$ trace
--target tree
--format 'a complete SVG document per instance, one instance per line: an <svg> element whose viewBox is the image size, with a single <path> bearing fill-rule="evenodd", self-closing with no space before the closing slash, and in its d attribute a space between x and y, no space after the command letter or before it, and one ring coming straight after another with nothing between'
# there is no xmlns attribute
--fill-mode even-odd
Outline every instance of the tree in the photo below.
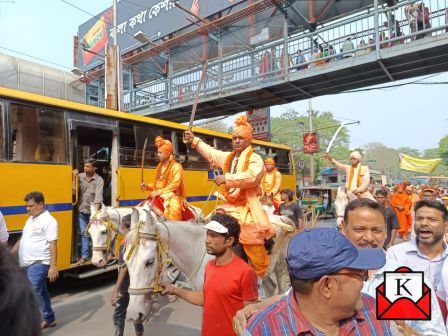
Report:
<svg viewBox="0 0 448 336"><path fill-rule="evenodd" d="M221 117L217 120L211 120L197 126L199 127L220 132L226 132L228 128L228 126L226 122L222 120L220 120L221 118Z"/></svg>
<svg viewBox="0 0 448 336"><path fill-rule="evenodd" d="M271 126L272 142L289 145L292 149L293 157L296 162L303 160L308 163L307 165L309 168L310 154L303 154L303 132L306 130L300 125L308 125L308 117L302 115L297 111L291 109L279 116L271 119ZM326 159L320 154L325 151L333 135L340 123L333 116L331 112L321 112L312 110L313 128L317 129L320 149L319 153L314 154L315 162L315 170L316 176L325 167L331 166ZM339 134L336 139L331 150L332 156L339 160L347 161L349 154L349 136L346 128L344 127Z"/></svg>
<svg viewBox="0 0 448 336"><path fill-rule="evenodd" d="M446 166L448 166L448 136L444 136L446 137L441 138L439 142L439 155L442 159L442 163Z"/></svg>

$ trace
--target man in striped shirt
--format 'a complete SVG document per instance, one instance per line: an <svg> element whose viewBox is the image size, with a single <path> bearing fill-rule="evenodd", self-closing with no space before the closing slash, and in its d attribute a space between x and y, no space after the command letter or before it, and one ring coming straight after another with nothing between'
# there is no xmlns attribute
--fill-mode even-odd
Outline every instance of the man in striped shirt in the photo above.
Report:
<svg viewBox="0 0 448 336"><path fill-rule="evenodd" d="M279 301L252 317L247 326L244 335L250 336L285 335L315 336L332 335L354 335L387 336L392 335L388 321L378 321L375 316L375 300L371 297L361 293L363 281L367 279L367 270L381 268L385 263L385 254L380 248L358 249L345 237L340 233L332 229L321 228L319 229L308 229L294 237L288 247L287 262L292 284L292 290Z"/></svg>

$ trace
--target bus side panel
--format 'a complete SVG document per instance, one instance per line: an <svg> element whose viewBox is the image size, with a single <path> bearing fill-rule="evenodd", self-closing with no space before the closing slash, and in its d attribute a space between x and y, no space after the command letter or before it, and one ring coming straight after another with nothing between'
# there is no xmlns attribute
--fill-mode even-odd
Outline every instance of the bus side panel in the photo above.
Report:
<svg viewBox="0 0 448 336"><path fill-rule="evenodd" d="M4 216L10 232L21 231L28 217L25 205L24 196L31 191L39 191L44 192L46 207L58 221L58 269L61 270L68 268L70 264L72 237L72 168L68 165L58 165L15 163L0 163L0 184L2 187L0 191L0 209Z"/></svg>
<svg viewBox="0 0 448 336"><path fill-rule="evenodd" d="M282 184L280 188L280 191L285 188L290 189L293 191L293 192L295 196L296 190L296 179L295 175L290 175L282 174Z"/></svg>
<svg viewBox="0 0 448 336"><path fill-rule="evenodd" d="M184 170L185 191L187 196L188 203L201 209L205 206L204 214L207 214L215 209L216 203L216 197L212 195L209 202L206 205L206 201L211 190L214 185L213 181L208 179L208 171L200 171ZM141 182L141 170L138 168L127 168L121 167L117 169L118 173L118 187L117 189L118 201L119 206L136 206L140 201L148 196L148 192L142 192L139 187ZM144 169L144 182L149 184L154 182L155 169ZM213 188L216 192L217 187Z"/></svg>

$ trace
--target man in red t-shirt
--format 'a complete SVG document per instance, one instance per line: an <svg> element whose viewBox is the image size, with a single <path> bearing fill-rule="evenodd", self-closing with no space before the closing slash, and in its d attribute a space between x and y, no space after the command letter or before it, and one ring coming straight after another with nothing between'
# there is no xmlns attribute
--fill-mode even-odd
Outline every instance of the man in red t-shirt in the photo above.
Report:
<svg viewBox="0 0 448 336"><path fill-rule="evenodd" d="M169 284L164 284L164 290L162 294L174 294L193 304L204 306L203 315L202 336L227 336L236 335L232 326L232 319L238 310L251 303L257 301L258 293L257 276L254 269L233 253L233 248L238 242L240 231L240 227L237 220L226 214L215 214L209 223L203 227L208 230L205 242L207 253L217 257L206 265L204 279L204 289L200 291L191 291L180 288L176 288Z"/></svg>

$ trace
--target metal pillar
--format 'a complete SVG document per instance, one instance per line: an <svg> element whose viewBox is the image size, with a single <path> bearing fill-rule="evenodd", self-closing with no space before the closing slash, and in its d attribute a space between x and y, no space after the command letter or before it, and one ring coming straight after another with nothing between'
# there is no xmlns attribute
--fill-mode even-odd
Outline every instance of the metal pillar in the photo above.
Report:
<svg viewBox="0 0 448 336"><path fill-rule="evenodd" d="M314 158L313 153L310 153L310 173L311 183L314 184L315 176L314 166L315 166ZM312 112L312 98L308 99L308 106L309 126L309 131L311 132L313 131Z"/></svg>

